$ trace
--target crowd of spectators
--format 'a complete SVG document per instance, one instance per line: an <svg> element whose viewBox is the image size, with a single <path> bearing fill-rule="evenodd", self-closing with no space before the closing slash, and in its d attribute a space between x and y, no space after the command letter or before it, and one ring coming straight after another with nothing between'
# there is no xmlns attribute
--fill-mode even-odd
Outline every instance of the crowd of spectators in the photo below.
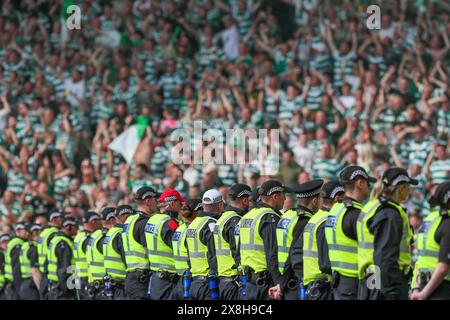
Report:
<svg viewBox="0 0 450 320"><path fill-rule="evenodd" d="M389 1L311 0L196 0L78 1L81 11L81 29L67 30L62 12L67 0L2 0L0 6L0 180L9 182L0 194L0 224L4 229L19 220L30 220L56 207L73 214L87 208L99 209L106 204L131 203L133 191L145 184L159 189L176 188L184 197L197 198L206 189L216 187L226 196L227 187L238 181L255 187L267 178L255 164L175 164L171 158L171 133L178 128L192 128L195 120L202 121L204 129L278 129L280 134L280 164L277 176L290 187L314 178L335 179L344 165L360 164L378 178L387 167L395 165L407 168L412 176L421 182L407 204L410 214L417 219L430 212L426 201L436 184L450 179L449 135L450 131L449 75L450 71L450 3L445 1L409 0ZM149 119L149 126L132 162L128 163L108 147L112 140L134 123L139 115ZM368 29L366 7L377 3L381 10L381 30Z"/></svg>

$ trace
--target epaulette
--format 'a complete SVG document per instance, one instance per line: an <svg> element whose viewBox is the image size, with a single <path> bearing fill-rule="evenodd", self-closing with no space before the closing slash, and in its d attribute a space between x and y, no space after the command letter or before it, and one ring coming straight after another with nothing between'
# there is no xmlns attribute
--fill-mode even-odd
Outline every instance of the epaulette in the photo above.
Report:
<svg viewBox="0 0 450 320"><path fill-rule="evenodd" d="M345 207L347 208L354 207L353 201L352 200L348 198L344 198L343 201Z"/></svg>
<svg viewBox="0 0 450 320"><path fill-rule="evenodd" d="M312 217L312 214L311 213L306 211L302 209L292 209L296 211L298 216L301 217Z"/></svg>

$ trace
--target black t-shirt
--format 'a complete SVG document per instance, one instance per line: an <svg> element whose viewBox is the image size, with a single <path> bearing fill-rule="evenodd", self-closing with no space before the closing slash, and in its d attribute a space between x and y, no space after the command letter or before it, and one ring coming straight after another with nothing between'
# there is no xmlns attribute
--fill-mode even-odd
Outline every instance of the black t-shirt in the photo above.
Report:
<svg viewBox="0 0 450 320"><path fill-rule="evenodd" d="M436 242L438 242L440 246L439 255L439 262L450 263L450 218L448 215L443 217L441 222L435 233L435 238Z"/></svg>

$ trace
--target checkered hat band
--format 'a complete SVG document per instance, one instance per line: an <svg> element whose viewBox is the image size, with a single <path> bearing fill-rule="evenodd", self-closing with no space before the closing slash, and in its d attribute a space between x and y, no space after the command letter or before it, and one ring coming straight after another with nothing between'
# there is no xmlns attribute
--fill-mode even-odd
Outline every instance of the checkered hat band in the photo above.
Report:
<svg viewBox="0 0 450 320"><path fill-rule="evenodd" d="M120 210L118 213L118 215L131 214L133 214L133 210L129 209L125 209L127 208Z"/></svg>
<svg viewBox="0 0 450 320"><path fill-rule="evenodd" d="M410 180L408 176L404 175L399 175L398 177L393 180L390 184L390 185L395 186L396 186L401 182L410 182Z"/></svg>
<svg viewBox="0 0 450 320"><path fill-rule="evenodd" d="M174 201L178 198L175 196L169 196L164 198L164 202L169 202Z"/></svg>
<svg viewBox="0 0 450 320"><path fill-rule="evenodd" d="M92 215L88 220L90 222L94 220L100 220L101 219L100 216L96 215Z"/></svg>
<svg viewBox="0 0 450 320"><path fill-rule="evenodd" d="M278 187L274 187L268 190L267 194L266 192L267 196L269 196L274 193L277 192L283 192L284 190L284 188L282 187L276 186Z"/></svg>
<svg viewBox="0 0 450 320"><path fill-rule="evenodd" d="M306 193L299 193L298 196L300 198L307 198L315 196L319 194L320 194L320 189L316 189L318 190L312 192Z"/></svg>
<svg viewBox="0 0 450 320"><path fill-rule="evenodd" d="M337 193L341 192L345 192L345 189L343 187L339 186L339 187L334 188L331 193L330 196L331 200L332 199L336 196Z"/></svg>
<svg viewBox="0 0 450 320"><path fill-rule="evenodd" d="M366 179L370 178L369 177L364 171L360 170L357 170L353 172L350 177L349 180L351 180L355 179L355 177L359 176L363 176Z"/></svg>
<svg viewBox="0 0 450 320"><path fill-rule="evenodd" d="M108 220L112 218L113 217L115 217L115 213L113 212L109 213L106 217L106 220Z"/></svg>
<svg viewBox="0 0 450 320"><path fill-rule="evenodd" d="M141 198L141 199L145 199L147 196L154 197L157 195L153 192L149 191L145 193L144 193Z"/></svg>
<svg viewBox="0 0 450 320"><path fill-rule="evenodd" d="M202 203L198 203L200 204L197 204L195 208L194 207L193 211L197 211L198 210L202 207Z"/></svg>
<svg viewBox="0 0 450 320"><path fill-rule="evenodd" d="M244 190L240 192L236 197L239 197L237 198L244 196L244 195L247 196L247 195L250 196L251 196L251 192L247 190Z"/></svg>

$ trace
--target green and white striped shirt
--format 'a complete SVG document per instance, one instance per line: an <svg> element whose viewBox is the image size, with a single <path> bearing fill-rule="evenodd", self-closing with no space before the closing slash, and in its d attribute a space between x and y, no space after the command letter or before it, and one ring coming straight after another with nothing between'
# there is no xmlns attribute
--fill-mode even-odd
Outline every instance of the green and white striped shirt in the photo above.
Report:
<svg viewBox="0 0 450 320"><path fill-rule="evenodd" d="M447 160L436 160L431 163L430 168L431 182L434 184L439 184L444 182L450 180L450 159L445 159Z"/></svg>

